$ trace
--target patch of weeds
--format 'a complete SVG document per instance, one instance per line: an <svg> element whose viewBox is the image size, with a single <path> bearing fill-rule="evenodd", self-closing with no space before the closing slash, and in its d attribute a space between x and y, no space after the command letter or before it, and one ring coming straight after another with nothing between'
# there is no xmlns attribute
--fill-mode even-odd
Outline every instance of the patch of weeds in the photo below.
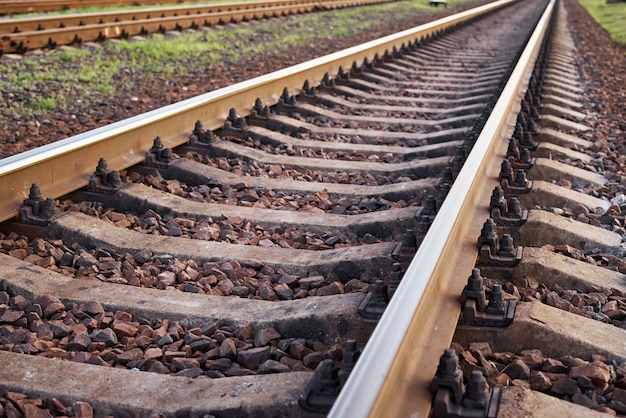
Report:
<svg viewBox="0 0 626 418"><path fill-rule="evenodd" d="M108 95L112 95L116 90L114 86L110 84L99 84L94 88L99 92Z"/></svg>
<svg viewBox="0 0 626 418"><path fill-rule="evenodd" d="M41 67L41 63L39 61L26 59L23 62L24 66L28 67L30 69L36 69Z"/></svg>
<svg viewBox="0 0 626 418"><path fill-rule="evenodd" d="M55 58L63 62L70 62L82 59L82 58L87 57L88 52L83 49L77 49L73 50L62 50L59 54L55 55Z"/></svg>
<svg viewBox="0 0 626 418"><path fill-rule="evenodd" d="M56 109L58 104L56 99L51 97L47 97L45 98L41 98L36 100L35 105L35 109L43 112L52 110Z"/></svg>

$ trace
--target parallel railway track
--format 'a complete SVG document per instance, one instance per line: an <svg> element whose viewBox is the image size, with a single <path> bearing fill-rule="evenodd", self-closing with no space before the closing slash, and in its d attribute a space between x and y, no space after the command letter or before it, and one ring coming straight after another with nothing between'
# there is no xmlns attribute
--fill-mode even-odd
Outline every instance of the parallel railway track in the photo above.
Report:
<svg viewBox="0 0 626 418"><path fill-rule="evenodd" d="M431 410L433 382L440 356L453 340L464 372L455 372L452 350L439 367L435 414L446 408L492 416L594 416L595 411L525 390L519 380L486 400L470 395L483 387L474 374L463 407L449 405L459 392L458 377L478 370L493 384L507 385L504 355L494 358L487 350L516 353L534 349L551 358L579 358L575 366L614 370L608 381L576 371L609 402L589 406L619 408L617 365L624 361L623 329L523 300L500 319L496 308L486 318L471 305L480 305L476 293L464 293L469 305L461 309L461 294L475 266L479 266L492 296L500 283L513 299L513 284L526 296L522 283L559 281L561 288L608 295L619 305L623 275L598 265L622 256L620 235L595 225L609 223L609 201L572 192L550 182L611 188L600 174L589 171L594 159L542 142L526 175L534 181L531 192L520 194L502 168L507 157L521 168L534 141L570 142L569 149L591 146L575 135L585 130L583 110L576 107L575 67L565 50L571 50L563 22L564 9L553 2L499 2L206 95L0 161L4 252L0 277L0 357L5 366L0 387L38 397L90 402L100 414L123 410L134 414L284 416L326 414L343 386L329 416L426 416ZM510 210L515 196L528 211L523 227L497 226L499 237L508 232L522 248L508 252L489 235L489 216L501 223L502 213L489 207L496 184L502 187ZM549 251L548 244L587 256L587 265ZM471 326L471 313L483 321L510 322L503 328ZM574 395L555 392L569 377L561 369L557 384L542 390L566 398ZM587 170L560 167L554 160L579 161ZM512 262L519 253L523 256L514 269L498 266ZM523 158L508 144L517 137ZM558 215L576 211L577 221ZM396 289L388 305L383 294ZM543 92L543 108L533 97Z"/></svg>
<svg viewBox="0 0 626 418"><path fill-rule="evenodd" d="M86 13L32 18L0 20L0 53L23 53L29 50L121 38L176 30L195 29L221 24L232 23L317 11L359 6L380 3L380 0L304 1L281 0L273 1L229 3L140 9L93 13Z"/></svg>
<svg viewBox="0 0 626 418"><path fill-rule="evenodd" d="M6 15L55 11L71 9L76 9L92 7L128 6L127 2L115 0L92 0L86 1L80 0L76 1L58 0L7 0L0 2L0 14ZM152 0L137 0L132 2L133 5L150 5L163 4Z"/></svg>

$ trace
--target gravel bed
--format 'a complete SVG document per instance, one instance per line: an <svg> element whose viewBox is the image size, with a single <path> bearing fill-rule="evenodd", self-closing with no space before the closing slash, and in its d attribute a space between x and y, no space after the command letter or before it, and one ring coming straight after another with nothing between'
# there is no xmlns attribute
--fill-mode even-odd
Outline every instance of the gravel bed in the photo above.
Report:
<svg viewBox="0 0 626 418"><path fill-rule="evenodd" d="M67 245L61 240L55 240L38 238L31 240L24 236L13 233L7 235L0 233L0 252L76 279L94 279L109 283L220 296L235 296L243 298L272 301L300 299L305 297L334 295L353 292L367 292L371 290L371 285L358 279L353 279L344 284L338 281L331 281L313 271L305 275L290 274L280 269L276 269L265 265L259 261L213 263L207 262L201 265L192 260L180 260L167 254L153 255L150 250L142 250L132 254L101 250L88 250L76 244ZM107 216L125 223L125 214L116 219L115 213L109 212Z"/></svg>
<svg viewBox="0 0 626 418"><path fill-rule="evenodd" d="M71 403L65 403L55 398L34 398L24 393L6 390L8 391L0 391L0 416L5 417L65 417L92 418L94 415L93 407L87 402L81 401L75 401ZM151 414L149 418L160 418L160 414Z"/></svg>
<svg viewBox="0 0 626 418"><path fill-rule="evenodd" d="M346 108L339 106L327 106L316 104L317 107L343 115L347 115L364 116L380 118L409 119L416 119L427 118L431 120L438 118L438 114L425 116L424 113L416 111L403 111L399 112L395 110L370 109L360 108ZM445 113L439 116L439 118L446 118L450 117L450 115ZM384 130L390 130L388 127Z"/></svg>
<svg viewBox="0 0 626 418"><path fill-rule="evenodd" d="M312 158L318 158L327 160L356 161L363 161L392 164L403 162L406 158L402 155L391 153L371 153L367 154L356 150L345 151L319 150L310 149L305 147L300 148L296 151L291 144L286 144L279 146L275 146L267 144L263 144L259 141L248 137L244 139L228 139L232 142L263 151L269 154L307 157Z"/></svg>
<svg viewBox="0 0 626 418"><path fill-rule="evenodd" d="M194 201L212 203L219 203L240 206L269 209L306 212L354 215L395 208L401 208L418 205L421 197L407 201L403 200L393 201L381 197L375 198L354 198L344 197L332 200L326 191L310 194L291 194L270 190L257 190L250 187L245 183L213 187L209 185L189 186L177 180L165 180L157 173L143 176L133 172L128 172L128 179L133 182L141 182L156 189L174 194ZM278 166L275 171L283 169Z"/></svg>
<svg viewBox="0 0 626 418"><path fill-rule="evenodd" d="M406 123L407 124L394 124L372 121L338 120L329 120L324 116L304 116L293 113L291 116L295 119L324 128L347 129L356 129L371 130L387 132L405 132L413 134L422 133L427 133L435 131L440 131L442 128L438 125L431 127L427 127L423 125ZM401 140L397 145L405 141Z"/></svg>
<svg viewBox="0 0 626 418"><path fill-rule="evenodd" d="M120 367L134 370L196 378L218 378L222 377L313 370L325 359L340 361L343 354L342 345L338 344L329 347L320 342L296 338L284 338L272 327L254 330L252 323L239 326L222 326L217 322L205 324L201 327L191 328L184 323L165 319L153 319L135 318L129 313L121 311L114 312L106 311L100 303L92 301L66 307L61 300L50 296L44 296L31 300L0 291L0 350L15 352L108 367Z"/></svg>
<svg viewBox="0 0 626 418"><path fill-rule="evenodd" d="M316 251L382 242L368 233L361 239L356 234L331 231L316 232L294 228L277 228L266 229L258 225L253 225L236 216L221 220L208 219L199 221L188 218L164 216L152 211L137 215L132 213L121 213L111 209L107 209L97 202L78 202L64 201L59 211L79 211L120 227L132 230L142 234L159 235L243 245L290 248Z"/></svg>
<svg viewBox="0 0 626 418"><path fill-rule="evenodd" d="M343 171L339 170L331 171L312 170L300 167L289 168L287 165L265 164L245 158L237 157L233 158L215 157L195 153L189 157L208 166L243 176L266 177L277 179L289 179L297 181L370 186L379 186L416 180L421 178L416 174L393 175L373 175L363 171Z"/></svg>
<svg viewBox="0 0 626 418"><path fill-rule="evenodd" d="M488 343L478 342L465 347L453 342L452 347L459 358L459 364L465 378L468 379L474 370L484 374L488 385L493 387L512 386L522 387L546 393L613 416L624 416L626 412L626 363L618 364L613 361L608 361L603 355L594 355L590 358L584 359L568 356L556 358L547 357L539 349L525 350L519 353L503 352L493 352Z"/></svg>
<svg viewBox="0 0 626 418"><path fill-rule="evenodd" d="M415 147L429 145L428 140L400 139L379 137L372 140L362 138L358 136L350 136L334 133L318 133L308 132L299 132L296 136L296 138L310 140L314 140L326 142L333 142L357 144L395 145L398 146Z"/></svg>
<svg viewBox="0 0 626 418"><path fill-rule="evenodd" d="M538 302L588 318L603 322L626 330L626 293L618 289L604 288L592 286L587 289L566 289L556 284L546 285L541 282L540 278L525 277L516 284L509 282L502 283L502 289L505 300L514 300L524 302ZM498 281L484 277L485 290L488 294ZM572 249L568 246L560 246L555 252L562 253Z"/></svg>

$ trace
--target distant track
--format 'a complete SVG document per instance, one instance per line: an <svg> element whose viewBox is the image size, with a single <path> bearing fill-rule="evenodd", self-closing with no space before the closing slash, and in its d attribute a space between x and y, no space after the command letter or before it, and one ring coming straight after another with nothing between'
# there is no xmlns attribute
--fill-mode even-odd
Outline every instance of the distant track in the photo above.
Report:
<svg viewBox="0 0 626 418"><path fill-rule="evenodd" d="M119 0L79 0L75 1L61 0L39 0L35 1L25 0L5 0L0 2L0 15L21 14L26 13L54 11L92 7L130 6L153 5L163 4L164 2L152 0L134 0L130 3ZM180 4L185 3L190 4L199 2L192 2L176 1Z"/></svg>
<svg viewBox="0 0 626 418"><path fill-rule="evenodd" d="M263 19L273 17L387 2L391 0L336 0L332 1L306 0L300 1L284 0L275 1L226 3L127 10L93 13L88 13L19 19L8 19L0 20L0 53L22 53L29 50L117 38L177 30L192 29L221 24Z"/></svg>

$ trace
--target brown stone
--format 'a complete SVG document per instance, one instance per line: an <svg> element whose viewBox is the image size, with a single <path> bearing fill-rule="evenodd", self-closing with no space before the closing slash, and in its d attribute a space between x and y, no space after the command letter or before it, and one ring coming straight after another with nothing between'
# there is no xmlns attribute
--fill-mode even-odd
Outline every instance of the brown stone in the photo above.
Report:
<svg viewBox="0 0 626 418"><path fill-rule="evenodd" d="M291 300L293 297L293 293L290 287L286 284L279 283L274 286L274 291L278 298L282 300Z"/></svg>
<svg viewBox="0 0 626 418"><path fill-rule="evenodd" d="M88 363L92 356L90 353L86 352L78 352L71 360L71 361L79 363Z"/></svg>
<svg viewBox="0 0 626 418"><path fill-rule="evenodd" d="M226 338L221 344L219 349L219 353L221 357L225 357L231 359L235 359L237 355L237 349L236 344L233 339L229 338Z"/></svg>
<svg viewBox="0 0 626 418"><path fill-rule="evenodd" d="M326 282L325 278L322 276L310 276L312 277L301 278L299 282L299 287L305 290L309 290L315 288L317 288L323 286Z"/></svg>
<svg viewBox="0 0 626 418"><path fill-rule="evenodd" d="M568 356L564 356L558 359L565 365L570 368L572 368L578 366L586 365L590 362L588 362L582 359L575 357Z"/></svg>
<svg viewBox="0 0 626 418"><path fill-rule="evenodd" d="M67 348L70 351L82 351L86 350L92 342L90 337L85 333L77 333L73 338L69 344Z"/></svg>
<svg viewBox="0 0 626 418"><path fill-rule="evenodd" d="M530 375L530 369L527 364L520 359L515 359L502 371L505 373L512 379L522 379L527 380Z"/></svg>
<svg viewBox="0 0 626 418"><path fill-rule="evenodd" d="M223 371L227 369L232 365L232 361L230 359L224 358L216 358L218 359L207 360L204 365L204 367L208 370L212 370Z"/></svg>
<svg viewBox="0 0 626 418"><path fill-rule="evenodd" d="M200 368L200 364L198 360L194 358L185 358L177 357L172 359L172 363L176 368L178 370L196 368Z"/></svg>
<svg viewBox="0 0 626 418"><path fill-rule="evenodd" d="M110 364L103 359L97 355L92 355L87 362L89 364L100 366L111 367L111 364Z"/></svg>
<svg viewBox="0 0 626 418"><path fill-rule="evenodd" d="M114 320L112 327L114 331L118 338L129 337L134 336L138 333L139 327L139 322L128 322L120 320Z"/></svg>
<svg viewBox="0 0 626 418"><path fill-rule="evenodd" d="M552 291L545 296L545 300L546 304L547 304L554 307L565 310L569 310L570 302L560 297L556 292Z"/></svg>
<svg viewBox="0 0 626 418"><path fill-rule="evenodd" d="M160 273L157 275L158 283L160 284L159 288L163 289L168 286L172 286L172 285L176 284L176 274L173 272L169 271L165 271Z"/></svg>
<svg viewBox="0 0 626 418"><path fill-rule="evenodd" d="M499 371L495 364L484 357L482 351L476 351L476 355L478 358L479 363L483 368L483 373L487 379L498 375Z"/></svg>
<svg viewBox="0 0 626 418"><path fill-rule="evenodd" d="M521 353L522 357L522 361L528 365L528 367L534 370L539 370L543 364L544 360L543 355L541 351L536 349L530 350L523 350Z"/></svg>
<svg viewBox="0 0 626 418"><path fill-rule="evenodd" d="M144 354L143 351L139 348L133 348L133 349L126 351L125 351L117 356L119 362L125 363L130 361L142 359Z"/></svg>
<svg viewBox="0 0 626 418"><path fill-rule="evenodd" d="M595 361L583 366L573 367L570 371L569 376L574 379L579 376L583 376L587 377L592 380L595 385L598 386L608 383L611 379L611 369L606 363Z"/></svg>
<svg viewBox="0 0 626 418"><path fill-rule="evenodd" d="M222 280L221 280L217 283L216 288L218 290L224 295L230 295L231 292L234 286L233 282L229 279L227 278Z"/></svg>
<svg viewBox="0 0 626 418"><path fill-rule="evenodd" d="M199 367L193 367L191 368L186 368L179 371L174 374L177 376L186 377L192 379L194 379L203 374L205 372Z"/></svg>
<svg viewBox="0 0 626 418"><path fill-rule="evenodd" d="M148 367L146 371L161 374L166 374L170 373L170 370L164 364L159 361L153 361Z"/></svg>
<svg viewBox="0 0 626 418"><path fill-rule="evenodd" d="M346 293L359 292L365 292L369 291L370 284L369 286L369 284L357 279L353 279L346 283L344 287Z"/></svg>
<svg viewBox="0 0 626 418"><path fill-rule="evenodd" d="M539 371L533 371L529 379L530 384L532 390L541 391L547 391L552 385L552 383L548 377L543 373Z"/></svg>
<svg viewBox="0 0 626 418"><path fill-rule="evenodd" d="M241 350L237 352L236 358L238 363L242 366L248 369L255 369L262 363L269 359L271 350L269 346L265 346L261 347L252 348L247 350Z"/></svg>
<svg viewBox="0 0 626 418"><path fill-rule="evenodd" d="M43 313L46 318L50 318L55 315L64 311L65 311L65 306L62 302L58 301L49 304L44 308Z"/></svg>
<svg viewBox="0 0 626 418"><path fill-rule="evenodd" d="M23 317L24 315L23 311L22 311L7 309L1 314L0 315L0 324L10 324L15 322L19 319Z"/></svg>
<svg viewBox="0 0 626 418"><path fill-rule="evenodd" d="M255 333L254 340L254 346L257 347L265 346L273 340L277 340L281 337L279 333L273 328L265 328L260 330Z"/></svg>
<svg viewBox="0 0 626 418"><path fill-rule="evenodd" d="M302 358L302 361L305 366L310 369L315 369L319 363L323 361L325 359L325 355L323 352L315 351L306 355Z"/></svg>
<svg viewBox="0 0 626 418"><path fill-rule="evenodd" d="M186 357L187 353L183 351L176 351L176 347L168 346L170 347L164 347L163 360L166 362L170 362L175 358L181 358Z"/></svg>
<svg viewBox="0 0 626 418"><path fill-rule="evenodd" d="M64 404L56 398L52 398L49 400L50 408L56 413L62 415L67 415L69 414Z"/></svg>
<svg viewBox="0 0 626 418"><path fill-rule="evenodd" d="M312 350L306 346L303 340L297 340L293 341L290 345L289 350L289 354L293 357L297 359L302 360L307 354L311 354Z"/></svg>
<svg viewBox="0 0 626 418"><path fill-rule="evenodd" d="M336 281L329 284L330 285L323 286L317 289L317 291L316 295L319 296L326 296L339 294L343 294L344 292L344 286L339 282Z"/></svg>
<svg viewBox="0 0 626 418"><path fill-rule="evenodd" d="M514 360L516 357L515 353L507 352L495 352L497 353L493 353L492 357L496 362L500 363L507 364Z"/></svg>
<svg viewBox="0 0 626 418"><path fill-rule="evenodd" d="M278 361L269 359L258 366L258 372L267 374L268 373L277 373L288 372L291 370L290 367Z"/></svg>
<svg viewBox="0 0 626 418"><path fill-rule="evenodd" d="M143 354L143 358L147 360L154 360L159 359L163 356L163 352L160 348L156 347L153 347L146 349L144 353Z"/></svg>
<svg viewBox="0 0 626 418"><path fill-rule="evenodd" d="M248 369L242 367L237 363L232 363L232 365L227 369L223 371L224 375L227 376L243 376L255 374L255 373Z"/></svg>
<svg viewBox="0 0 626 418"><path fill-rule="evenodd" d="M484 342L475 342L470 344L468 348L470 352L474 353L478 352L482 354L483 357L487 358L493 355L493 353L489 344L490 343Z"/></svg>
<svg viewBox="0 0 626 418"><path fill-rule="evenodd" d="M280 277L280 278L277 283L286 285L291 289L295 288L298 284L300 277L295 275L285 274Z"/></svg>
<svg viewBox="0 0 626 418"><path fill-rule="evenodd" d="M108 347L114 346L118 344L118 340L113 330L109 328L106 328L95 332L90 335L92 341L97 342L103 342Z"/></svg>
<svg viewBox="0 0 626 418"><path fill-rule="evenodd" d="M542 371L550 373L566 373L568 369L561 361L554 359L550 358L546 358L542 366Z"/></svg>
<svg viewBox="0 0 626 418"><path fill-rule="evenodd" d="M260 282L262 283L259 283L259 290L258 288L259 295L263 300L274 301L278 300L278 296L274 290L268 285L267 286L264 282Z"/></svg>
<svg viewBox="0 0 626 418"><path fill-rule="evenodd" d="M568 378L565 379L562 379L554 381L550 389L551 392L558 395L567 395L571 396L577 393L581 393L575 380Z"/></svg>
<svg viewBox="0 0 626 418"><path fill-rule="evenodd" d="M73 411L76 418L93 418L93 410L90 404L83 402L79 401L72 404Z"/></svg>

